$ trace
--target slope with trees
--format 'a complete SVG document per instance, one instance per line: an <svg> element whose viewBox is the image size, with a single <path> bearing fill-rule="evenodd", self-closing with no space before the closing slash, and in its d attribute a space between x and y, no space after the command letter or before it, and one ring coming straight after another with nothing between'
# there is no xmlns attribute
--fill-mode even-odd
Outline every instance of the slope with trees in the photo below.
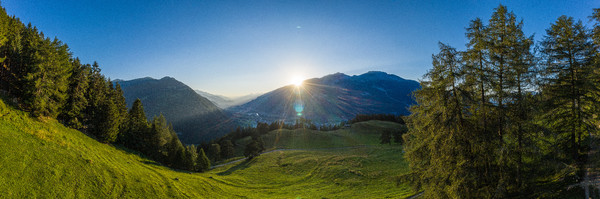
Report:
<svg viewBox="0 0 600 199"><path fill-rule="evenodd" d="M171 126L162 115L155 117L151 122L147 121L141 102L137 101L128 114L123 91L119 83L114 83L102 75L99 63L87 64L82 64L78 58L74 58L67 45L56 39L49 39L32 24L24 25L17 17L9 17L4 9L0 9L0 89L2 96L7 96L21 109L40 119L57 119L67 126L81 131L103 143L116 143L138 151L158 161L175 168L186 169L196 171L197 159L201 159L201 165L205 165L203 157L195 151L196 146L184 147Z"/></svg>
<svg viewBox="0 0 600 199"><path fill-rule="evenodd" d="M495 9L487 25L479 19L472 20L467 29L467 49L461 52L445 44L440 44L440 52L433 56L433 68L426 74L421 82L422 89L414 93L418 104L411 108L412 114L408 117L409 133L403 136L407 144L405 157L409 160L411 173L403 176L404 180L412 182L416 190L425 190L424 196L428 198L495 198L518 197L565 197L579 192L581 187L575 186L581 181L588 148L587 144L592 135L598 134L598 118L596 112L600 104L597 60L598 46L593 43L593 37L581 22L576 22L570 17L562 16L549 28L540 46L541 51L534 51L533 37L523 34L523 23L503 5Z"/></svg>

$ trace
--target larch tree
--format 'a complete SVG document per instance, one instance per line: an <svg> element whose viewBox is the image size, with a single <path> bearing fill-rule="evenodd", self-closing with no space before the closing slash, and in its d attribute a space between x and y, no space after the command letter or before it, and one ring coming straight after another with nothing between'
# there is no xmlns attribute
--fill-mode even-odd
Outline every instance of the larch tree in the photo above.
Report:
<svg viewBox="0 0 600 199"><path fill-rule="evenodd" d="M593 44L586 30L580 21L576 22L570 17L562 16L546 30L547 34L542 43L544 57L545 61L543 71L545 83L543 86L544 99L546 103L546 108L544 117L549 127L557 132L563 149L567 150L571 154L569 159L577 161L582 140L586 133L594 131L597 127L593 122L594 113L594 107L598 106L598 100L593 96L598 96L598 80L593 77L596 69L593 64L594 51Z"/></svg>
<svg viewBox="0 0 600 199"><path fill-rule="evenodd" d="M466 102L468 98L465 93L463 65L458 52L453 48L440 42L440 52L433 56L433 68L424 76L425 80L421 81L421 89L414 93L418 105L411 107L412 114L408 117L409 131L404 137L406 148L405 156L409 161L411 173L404 176L406 180L411 181L417 190L425 190L424 197L429 198L467 198L483 196L485 191L479 181L477 175L469 161L472 154L471 131L472 122L466 117L468 106Z"/></svg>

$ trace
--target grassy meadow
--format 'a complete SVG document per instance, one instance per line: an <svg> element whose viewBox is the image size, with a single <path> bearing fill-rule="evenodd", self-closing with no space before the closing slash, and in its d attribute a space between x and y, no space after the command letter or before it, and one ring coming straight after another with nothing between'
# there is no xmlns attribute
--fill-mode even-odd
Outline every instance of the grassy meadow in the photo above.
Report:
<svg viewBox="0 0 600 199"><path fill-rule="evenodd" d="M31 118L26 114L0 101L0 196L8 198L366 198L401 198L415 194L405 185L396 185L394 176L407 172L407 164L402 158L402 149L400 145L378 145L378 128L391 128L398 124L376 121L358 123L349 128L328 132L320 132L304 130L290 130L273 131L263 137L268 148L278 148L291 149L264 154L254 159L216 168L204 173L195 173L173 170L120 147L100 143L80 132L65 127L55 120L46 118Z"/></svg>

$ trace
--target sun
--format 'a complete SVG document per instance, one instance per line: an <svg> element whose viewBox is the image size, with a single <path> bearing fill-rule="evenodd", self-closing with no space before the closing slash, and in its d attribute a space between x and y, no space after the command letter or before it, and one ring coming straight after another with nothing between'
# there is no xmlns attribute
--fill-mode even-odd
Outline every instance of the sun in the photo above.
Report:
<svg viewBox="0 0 600 199"><path fill-rule="evenodd" d="M292 78L290 82L292 84L296 86L302 86L304 80L305 79L300 76L296 76Z"/></svg>

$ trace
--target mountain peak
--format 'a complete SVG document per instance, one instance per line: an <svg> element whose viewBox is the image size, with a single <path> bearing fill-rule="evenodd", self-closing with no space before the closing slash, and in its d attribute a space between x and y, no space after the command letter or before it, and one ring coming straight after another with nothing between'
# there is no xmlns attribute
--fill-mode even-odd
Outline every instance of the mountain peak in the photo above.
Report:
<svg viewBox="0 0 600 199"><path fill-rule="evenodd" d="M166 76L160 79L161 80L173 80L178 81L174 78L169 76Z"/></svg>
<svg viewBox="0 0 600 199"><path fill-rule="evenodd" d="M338 82L342 80L351 77L343 73L338 72L333 74L327 75L321 78L314 78L313 81L321 81L322 83L329 84Z"/></svg>
<svg viewBox="0 0 600 199"><path fill-rule="evenodd" d="M370 71L365 74L349 76L342 73L331 74L323 77L310 79L306 85L299 91L293 87L285 86L265 94L243 105L232 107L228 109L250 121L262 121L269 122L281 120L288 121L294 121L300 114L303 118L312 120L315 124L331 124L351 119L357 114L381 113L403 115L409 114L408 107L415 103L410 93L419 88L419 83L412 80L405 80L395 75L377 71Z"/></svg>
<svg viewBox="0 0 600 199"><path fill-rule="evenodd" d="M391 79L389 78L400 81L406 80L396 75L380 71L369 71L369 72L359 75L356 77L370 79L370 80L375 79Z"/></svg>

